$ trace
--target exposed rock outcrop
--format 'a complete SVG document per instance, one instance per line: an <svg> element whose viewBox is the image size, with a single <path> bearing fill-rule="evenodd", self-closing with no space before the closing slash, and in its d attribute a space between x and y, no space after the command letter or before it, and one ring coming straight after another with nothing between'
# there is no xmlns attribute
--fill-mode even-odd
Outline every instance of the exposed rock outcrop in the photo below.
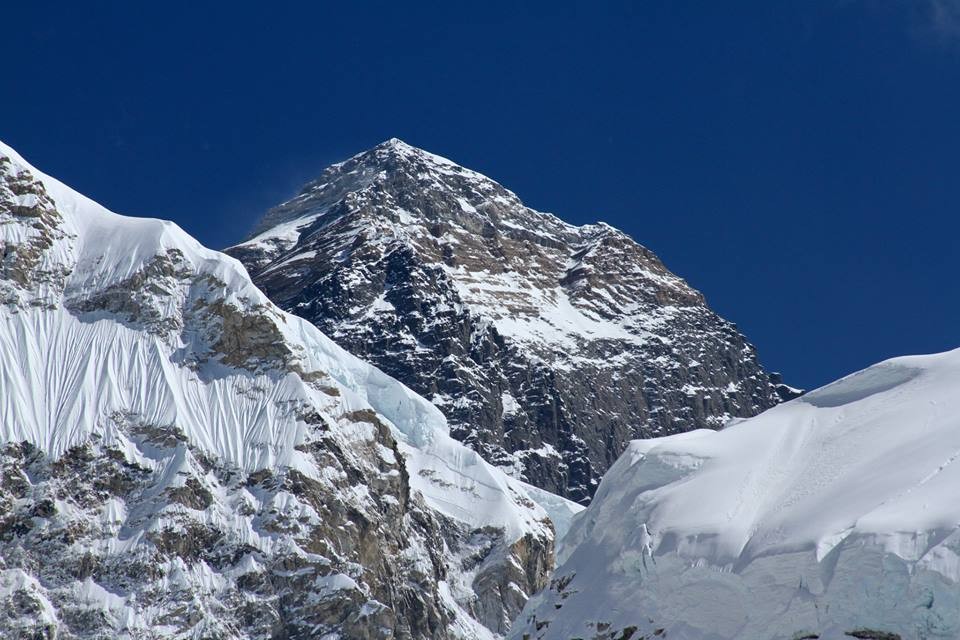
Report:
<svg viewBox="0 0 960 640"><path fill-rule="evenodd" d="M329 168L296 197L268 212L248 241L226 250L245 263L254 280L279 307L308 319L350 351L370 361L435 403L449 419L453 435L517 478L584 503L591 498L600 477L632 438L662 435L703 427L718 428L731 418L751 416L795 394L763 371L752 347L735 327L710 310L700 293L669 271L652 252L605 223L577 227L526 207L513 193L486 177L395 139Z"/></svg>

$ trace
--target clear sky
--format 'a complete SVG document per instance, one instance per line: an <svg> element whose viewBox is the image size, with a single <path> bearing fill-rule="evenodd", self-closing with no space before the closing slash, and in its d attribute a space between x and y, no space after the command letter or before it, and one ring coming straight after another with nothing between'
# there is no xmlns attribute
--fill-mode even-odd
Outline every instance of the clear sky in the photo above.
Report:
<svg viewBox="0 0 960 640"><path fill-rule="evenodd" d="M576 223L603 220L627 231L701 291L757 345L762 361L794 385L813 387L889 356L960 347L960 0L871 0L718 2L637 0L633 2L465 3L233 3L88 3L11 2L0 15L0 137L36 165L118 212L173 219L207 245L221 248L241 239L264 209L286 198L327 164L396 136L498 179L532 206Z"/></svg>

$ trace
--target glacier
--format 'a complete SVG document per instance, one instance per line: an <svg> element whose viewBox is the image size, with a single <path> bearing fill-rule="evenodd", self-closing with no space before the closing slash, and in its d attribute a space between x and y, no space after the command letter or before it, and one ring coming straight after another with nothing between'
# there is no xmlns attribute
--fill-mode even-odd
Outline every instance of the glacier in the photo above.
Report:
<svg viewBox="0 0 960 640"><path fill-rule="evenodd" d="M548 589L530 601L512 631L513 638L670 638L675 640L832 639L866 638L931 640L960 638L960 392L960 349L940 354L896 358L871 367L717 432L704 430L632 442L604 478L590 507L578 515L558 551L559 565Z"/></svg>

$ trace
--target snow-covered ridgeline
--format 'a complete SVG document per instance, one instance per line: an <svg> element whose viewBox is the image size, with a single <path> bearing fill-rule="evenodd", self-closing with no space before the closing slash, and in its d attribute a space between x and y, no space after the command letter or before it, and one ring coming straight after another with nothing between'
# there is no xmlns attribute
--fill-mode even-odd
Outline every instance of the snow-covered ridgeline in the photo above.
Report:
<svg viewBox="0 0 960 640"><path fill-rule="evenodd" d="M176 365L176 349L191 348L190 344L167 345L113 320L65 313L20 313L8 317L7 326L15 329L4 333L4 363L18 363L20 376L6 366L0 423L4 442L30 441L55 456L105 426L102 418L114 409L136 403L139 414L158 424L179 424L199 447L251 471L266 466L295 465L299 426L287 416L273 415L252 401L237 406L233 378L250 376L246 371L234 371L209 363L213 371L199 373ZM413 474L411 479L437 509L479 525L507 526L514 538L529 530L529 517L514 510L509 494L525 495L523 487L478 458L475 453L448 437L445 417L428 401L336 345L307 321L277 309L248 279L245 269L236 259L206 248L170 221L119 216L28 165L14 150L0 143L0 153L40 179L64 218L63 228L68 234L45 259L70 269L63 296L66 300L127 281L155 257L171 250L179 250L196 273L213 275L222 287L214 295L245 308L269 308L285 341L294 346L301 370L326 374L341 393L336 402L346 412L372 407L394 427L419 469L430 469L442 482L423 482L423 474ZM311 388L292 372L264 386L280 406L300 393L321 407L331 405L331 396ZM47 392L63 401L53 412L43 401ZM449 483L456 487L453 496L435 488ZM167 301L172 315L175 297ZM40 352L50 357L30 359Z"/></svg>
<svg viewBox="0 0 960 640"><path fill-rule="evenodd" d="M47 532L89 517L90 508L59 496L37 512L34 493L56 493L62 457L74 461L80 449L120 456L118 463L150 487L112 497L109 524L92 539L73 543L79 555L93 550L107 564L123 553L166 553L154 538L178 522L211 528L245 546L259 572L273 553L305 544L296 534L334 537L308 502L333 496L354 503L367 527L394 527L402 555L418 575L429 575L445 552L436 533L415 518L417 506L406 506L405 482L434 517L455 523L451 532L485 528L498 532L491 543L507 561L521 540L527 547L552 543L549 510L563 523L578 509L558 499L546 499L542 508L520 482L510 479L448 436L445 418L435 407L393 379L341 349L308 322L277 309L251 282L238 261L203 247L171 222L118 216L31 167L16 152L0 143L0 242L4 256L0 284L0 444L7 445L9 486L18 488L0 506L0 538L20 551L1 567L3 588L37 590L36 603L63 616L78 605L77 585L31 565ZM113 595L89 604L106 615L106 627L133 634L167 629L157 621L170 612L143 603L151 582L122 586L104 569L104 575L85 578ZM491 633L470 617L483 612L468 576L451 563L433 587L446 623L423 622L439 636ZM229 504L253 499L236 477L259 483L265 470L314 492L285 499L281 513L312 513L280 529L261 529L277 509L258 499L239 516ZM311 563L335 567L316 592L297 595L321 601L332 592L355 590L369 599L374 588L358 586L372 568L347 562L353 552L342 548L333 560L297 551ZM242 556L212 570L216 578L188 572L181 582L213 603L237 596L236 578L244 573ZM376 601L344 597L328 628L342 630L346 620L365 629L384 627ZM225 632L214 617L184 623L190 633ZM183 569L183 548L160 563L164 575ZM252 630L233 628L231 637L258 637ZM343 456L329 466L319 450ZM404 522L374 521L395 512ZM70 620L61 618L59 629L69 637ZM76 464L97 463L84 453ZM28 462L45 471L30 476Z"/></svg>
<svg viewBox="0 0 960 640"><path fill-rule="evenodd" d="M606 475L590 508L578 515L559 552L560 565L549 589L531 601L514 626L516 638L618 638L632 628L632 637L664 637L683 640L728 639L861 638L946 639L960 636L960 349L938 355L905 357L886 361L718 432L702 431L634 442Z"/></svg>

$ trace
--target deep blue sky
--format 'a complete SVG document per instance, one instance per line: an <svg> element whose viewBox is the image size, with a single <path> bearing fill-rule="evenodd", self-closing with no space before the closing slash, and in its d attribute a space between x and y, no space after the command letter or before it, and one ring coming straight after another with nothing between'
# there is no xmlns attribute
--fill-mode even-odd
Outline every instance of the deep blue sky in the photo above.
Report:
<svg viewBox="0 0 960 640"><path fill-rule="evenodd" d="M889 356L960 347L960 3L950 0L691 2L639 1L620 3L495 4L317 3L310 9L277 3L215 7L196 3L157 3L154 9L106 4L19 2L4 7L0 35L0 136L35 164L118 212L171 218L209 246L223 247L239 240L267 207L282 200L327 165L395 135L485 173L517 192L529 205L578 223L604 220L631 233L695 286L757 345L763 362L795 385L812 387Z"/></svg>

